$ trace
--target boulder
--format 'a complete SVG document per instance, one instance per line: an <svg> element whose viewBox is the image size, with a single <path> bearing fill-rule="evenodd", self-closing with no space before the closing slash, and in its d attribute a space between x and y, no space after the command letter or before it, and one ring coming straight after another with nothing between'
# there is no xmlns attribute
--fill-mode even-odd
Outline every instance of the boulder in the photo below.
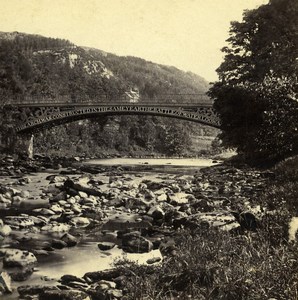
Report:
<svg viewBox="0 0 298 300"><path fill-rule="evenodd" d="M57 214L61 214L64 210L59 204L55 204L51 206L50 209L51 210L55 213Z"/></svg>
<svg viewBox="0 0 298 300"><path fill-rule="evenodd" d="M122 236L122 247L125 252L134 253L143 253L150 252L153 248L153 243L140 235L140 232L130 232L132 233L127 233Z"/></svg>
<svg viewBox="0 0 298 300"><path fill-rule="evenodd" d="M67 243L61 240L57 239L53 239L51 243L51 246L55 249L62 249L66 247L67 245Z"/></svg>
<svg viewBox="0 0 298 300"><path fill-rule="evenodd" d="M77 243L78 243L76 238L72 235L68 233L65 233L61 238L61 240L67 244L67 247L73 247L77 245Z"/></svg>
<svg viewBox="0 0 298 300"><path fill-rule="evenodd" d="M110 289L104 294L106 295L106 299L122 299L123 295L123 294L122 290L116 289Z"/></svg>
<svg viewBox="0 0 298 300"><path fill-rule="evenodd" d="M25 228L30 227L34 225L34 223L31 217L26 215L23 215L19 216L6 216L4 220L5 223L11 226L22 228Z"/></svg>
<svg viewBox="0 0 298 300"><path fill-rule="evenodd" d="M57 202L66 200L66 197L67 195L65 191L61 191L63 192L60 192L54 195L50 200L50 202Z"/></svg>
<svg viewBox="0 0 298 300"><path fill-rule="evenodd" d="M28 251L16 249L11 249L8 248L4 249L0 249L0 256L4 255L3 262L3 266L6 267L25 267L36 264L37 260L34 254Z"/></svg>
<svg viewBox="0 0 298 300"><path fill-rule="evenodd" d="M98 243L98 248L103 251L110 250L115 247L115 243L109 242L102 242Z"/></svg>
<svg viewBox="0 0 298 300"><path fill-rule="evenodd" d="M11 278L7 272L1 272L0 277L0 295L2 290L5 293L10 293L12 292L11 283Z"/></svg>
<svg viewBox="0 0 298 300"><path fill-rule="evenodd" d="M177 192L179 193L169 194L168 195L168 199L170 204L175 205L185 204L189 202L188 197L189 194L188 194L181 192Z"/></svg>
<svg viewBox="0 0 298 300"><path fill-rule="evenodd" d="M40 299L45 300L91 300L91 298L85 292L77 290L52 290L48 289L46 290L40 294Z"/></svg>
<svg viewBox="0 0 298 300"><path fill-rule="evenodd" d="M64 183L64 188L69 194L73 194L74 190L76 193L77 194L79 194L79 191L84 192L89 195L97 196L101 196L102 194L102 193L99 189L85 185L79 184L81 183L76 183L72 180L71 179L67 179ZM72 193L69 193L70 192Z"/></svg>
<svg viewBox="0 0 298 300"><path fill-rule="evenodd" d="M115 269L111 269L100 271L90 272L86 273L83 277L84 278L86 282L93 283L103 280L111 281L120 276L123 275L123 270L122 270L118 268L113 268Z"/></svg>
<svg viewBox="0 0 298 300"><path fill-rule="evenodd" d="M39 226L45 226L49 221L50 220L46 217L42 216L30 216L31 219L34 223L34 225Z"/></svg>
<svg viewBox="0 0 298 300"><path fill-rule="evenodd" d="M231 212L231 214L235 217L236 221L240 224L241 229L246 230L252 231L256 231L256 229L260 227L260 223L258 219L255 216L255 215L250 212Z"/></svg>
<svg viewBox="0 0 298 300"><path fill-rule="evenodd" d="M21 190L20 197L25 198L29 198L30 196L30 195L29 191L23 190L22 192Z"/></svg>
<svg viewBox="0 0 298 300"><path fill-rule="evenodd" d="M162 193L162 194L157 195L157 201L159 202L163 202L167 201L168 197L166 193Z"/></svg>
<svg viewBox="0 0 298 300"><path fill-rule="evenodd" d="M11 227L7 225L2 225L4 226L0 226L0 236L4 237L10 235L11 231L12 231Z"/></svg>
<svg viewBox="0 0 298 300"><path fill-rule="evenodd" d="M13 196L12 200L12 204L15 205L17 205L24 201L24 198L18 195L14 196Z"/></svg>
<svg viewBox="0 0 298 300"><path fill-rule="evenodd" d="M25 281L32 275L34 270L32 266L31 268L30 266L28 267L14 269L11 273L10 271L9 273L13 281L15 281L20 282Z"/></svg>
<svg viewBox="0 0 298 300"><path fill-rule="evenodd" d="M32 210L34 211L32 212L47 216L51 216L56 214L55 213L53 210L45 208L37 208Z"/></svg>
<svg viewBox="0 0 298 300"><path fill-rule="evenodd" d="M73 225L77 227L84 227L89 225L90 224L90 220L88 218L84 217L73 217L70 222Z"/></svg>
<svg viewBox="0 0 298 300"><path fill-rule="evenodd" d="M28 299L31 299L30 295L31 296L36 295L40 295L45 292L50 290L54 290L58 291L59 290L58 287L54 286L50 286L34 285L28 286L30 285L25 285L27 286L19 286L17 289L21 299L22 298L28 297ZM44 298L39 298L42 299Z"/></svg>
<svg viewBox="0 0 298 300"><path fill-rule="evenodd" d="M63 284L67 284L66 285L71 282L77 282L86 283L84 279L77 277L73 275L66 274L61 277L59 281Z"/></svg>
<svg viewBox="0 0 298 300"><path fill-rule="evenodd" d="M210 212L214 210L214 207L210 205L208 201L205 199L201 199L197 201L196 201L193 203L192 203L191 207L195 209L196 211L205 212Z"/></svg>
<svg viewBox="0 0 298 300"><path fill-rule="evenodd" d="M51 223L47 225L46 225L41 228L42 231L45 231L54 233L65 232L69 231L70 227L70 225L62 223Z"/></svg>
<svg viewBox="0 0 298 300"><path fill-rule="evenodd" d="M147 213L150 216L155 220L160 220L164 218L165 214L165 213L160 206L156 205L156 206L151 207Z"/></svg>
<svg viewBox="0 0 298 300"><path fill-rule="evenodd" d="M46 191L45 192L45 193L54 195L55 196L56 196L61 193L61 190L53 185L49 185Z"/></svg>
<svg viewBox="0 0 298 300"><path fill-rule="evenodd" d="M123 295L122 291L117 289L116 290L116 285L114 282L110 281L101 280L92 286L90 291L93 297L93 299L100 299L104 300L113 299L122 299Z"/></svg>
<svg viewBox="0 0 298 300"><path fill-rule="evenodd" d="M146 260L147 264L153 264L161 261L161 258L159 257L155 257L150 259L148 259L147 262Z"/></svg>
<svg viewBox="0 0 298 300"><path fill-rule="evenodd" d="M121 188L123 185L123 181L119 180L118 180L111 182L110 185L111 188Z"/></svg>
<svg viewBox="0 0 298 300"><path fill-rule="evenodd" d="M156 197L154 193L150 190L149 189L145 189L141 192L143 193L145 199L149 201L154 200Z"/></svg>
<svg viewBox="0 0 298 300"><path fill-rule="evenodd" d="M51 184L52 183L58 183L65 182L68 178L68 176L54 175L50 175L46 177L46 180L49 180Z"/></svg>
<svg viewBox="0 0 298 300"><path fill-rule="evenodd" d="M102 290L103 290L112 289L110 288L115 289L116 287L116 283L112 281L102 280L100 280L100 281L96 283L97 287Z"/></svg>
<svg viewBox="0 0 298 300"><path fill-rule="evenodd" d="M12 200L8 198L1 194L0 195L0 203L7 206L10 206L12 202Z"/></svg>

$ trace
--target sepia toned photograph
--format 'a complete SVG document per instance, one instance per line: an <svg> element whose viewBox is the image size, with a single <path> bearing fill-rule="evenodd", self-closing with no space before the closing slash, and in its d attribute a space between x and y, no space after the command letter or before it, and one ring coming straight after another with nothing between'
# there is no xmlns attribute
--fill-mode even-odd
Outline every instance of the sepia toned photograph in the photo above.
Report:
<svg viewBox="0 0 298 300"><path fill-rule="evenodd" d="M298 300L298 0L0 0L0 300Z"/></svg>

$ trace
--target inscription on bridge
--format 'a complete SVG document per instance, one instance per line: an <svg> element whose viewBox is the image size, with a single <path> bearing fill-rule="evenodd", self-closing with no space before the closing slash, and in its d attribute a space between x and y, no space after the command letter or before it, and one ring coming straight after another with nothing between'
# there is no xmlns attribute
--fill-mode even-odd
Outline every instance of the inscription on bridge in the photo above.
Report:
<svg viewBox="0 0 298 300"><path fill-rule="evenodd" d="M42 97L28 97L12 99L5 104L3 109L8 110L12 120L14 120L14 127L17 132L30 131L46 126L55 125L98 115L129 114L138 114L164 116L183 119L200 123L219 128L221 124L218 116L212 106L212 102L206 94L170 94L160 95L156 98L152 99L141 98L136 101L132 101L120 95L109 96L105 94L91 99L72 99L66 96L50 99Z"/></svg>
<svg viewBox="0 0 298 300"><path fill-rule="evenodd" d="M15 128L18 132L32 128L47 123L68 118L100 114L113 114L117 113L122 114L137 114L160 115L179 118L199 122L208 125L216 127L220 126L219 120L212 107L199 107L191 109L183 107L174 108L170 107L144 106L140 105L125 105L82 107L71 107L67 108L55 107L45 107L35 108L34 110L26 108L19 108L22 122Z"/></svg>
<svg viewBox="0 0 298 300"><path fill-rule="evenodd" d="M169 107L145 106L139 105L120 105L106 106L68 107L70 108L62 107L43 107L31 109L25 108L19 108L22 121L16 128L18 132L39 126L46 123L73 117L106 114L135 114L160 115L180 118L197 122L216 127L220 127L219 119L212 107L195 107L191 108L187 107Z"/></svg>
<svg viewBox="0 0 298 300"><path fill-rule="evenodd" d="M195 121L216 127L220 126L219 120L212 107L200 107L190 110L192 111L186 110L188 108L178 107L178 108L150 106L132 105L119 105L115 106L104 106L86 107L63 109L60 107L51 108L49 107L37 108L33 111L27 108L24 109L20 108L20 112L22 121L16 128L18 132L32 128L46 123L73 117L101 114L113 114L117 113L124 114L130 114L137 113L135 114L161 115Z"/></svg>

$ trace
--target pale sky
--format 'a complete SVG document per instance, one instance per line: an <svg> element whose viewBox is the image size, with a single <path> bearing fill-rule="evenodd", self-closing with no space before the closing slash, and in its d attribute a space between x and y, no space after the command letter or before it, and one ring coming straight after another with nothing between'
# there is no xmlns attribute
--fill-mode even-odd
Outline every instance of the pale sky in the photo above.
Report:
<svg viewBox="0 0 298 300"><path fill-rule="evenodd" d="M241 20L244 9L253 9L263 4L267 4L269 0L0 0L1 13L0 24L0 30L5 32L16 31L47 36L57 38L65 38L80 46L87 46L96 48L119 55L130 55L140 57L154 62L173 66L186 71L191 71L202 76L209 81L213 81L217 79L215 70L222 61L222 55L220 49L224 46L224 42L228 37L230 21L235 20Z"/></svg>

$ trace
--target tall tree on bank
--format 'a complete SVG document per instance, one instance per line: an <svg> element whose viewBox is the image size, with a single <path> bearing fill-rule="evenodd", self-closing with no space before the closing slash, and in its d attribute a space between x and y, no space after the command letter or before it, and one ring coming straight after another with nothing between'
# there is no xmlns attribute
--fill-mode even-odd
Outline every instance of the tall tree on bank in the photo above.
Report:
<svg viewBox="0 0 298 300"><path fill-rule="evenodd" d="M222 130L221 138L225 146L237 148L238 152L245 154L247 158L273 160L280 159L298 153L298 27L298 0L270 0L268 4L254 10L246 11L242 22L232 22L227 46L222 49L225 54L224 61L217 70L219 81L214 84L209 93L214 100L214 105L222 120Z"/></svg>

